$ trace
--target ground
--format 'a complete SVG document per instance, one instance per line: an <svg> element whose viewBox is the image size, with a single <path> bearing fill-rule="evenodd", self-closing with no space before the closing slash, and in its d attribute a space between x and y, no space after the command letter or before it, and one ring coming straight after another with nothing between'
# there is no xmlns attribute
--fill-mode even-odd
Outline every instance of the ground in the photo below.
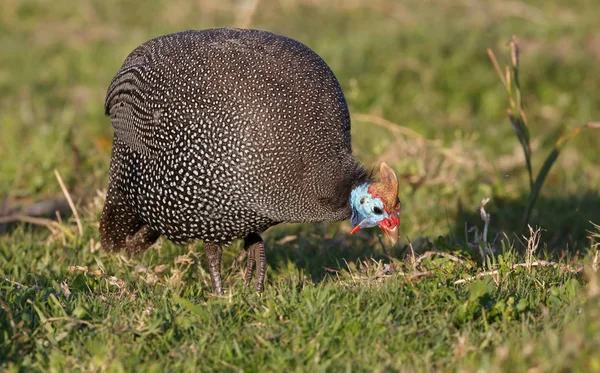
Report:
<svg viewBox="0 0 600 373"><path fill-rule="evenodd" d="M506 43L516 35L520 49L519 92L528 121L534 178L559 138L573 128L600 119L600 39L596 32L600 3L582 0L514 1L312 1L308 0L198 1L84 1L4 0L0 20L0 367L4 371L396 371L527 372L600 371L600 284L598 274L600 223L600 130L585 129L563 148L549 172L525 227L523 220L531 189L522 148L506 113L511 101L488 57L487 48L494 50L502 70L512 57ZM211 296L201 243L182 247L163 240L143 255L132 258L104 253L99 246L98 221L106 188L112 129L103 109L105 90L128 53L147 39L171 32L227 25L265 29L298 39L321 55L339 79L351 110L354 154L371 168L384 159L398 172L403 205L400 243L392 248L376 229L349 236L350 223L278 226L266 232L268 270L266 292L260 296L243 286L244 267L231 267L242 246L237 242L224 250L225 296ZM485 215L476 209L486 197Z"/></svg>

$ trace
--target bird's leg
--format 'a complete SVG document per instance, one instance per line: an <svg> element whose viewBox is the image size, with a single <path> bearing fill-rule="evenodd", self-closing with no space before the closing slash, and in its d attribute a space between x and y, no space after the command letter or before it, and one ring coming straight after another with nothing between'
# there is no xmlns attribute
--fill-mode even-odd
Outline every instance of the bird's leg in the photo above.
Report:
<svg viewBox="0 0 600 373"><path fill-rule="evenodd" d="M254 251L253 248L249 248L251 249L245 249L247 253L247 268L245 278L245 282L247 286L249 286L251 282L254 272L255 272L256 262L254 255Z"/></svg>
<svg viewBox="0 0 600 373"><path fill-rule="evenodd" d="M248 251L248 267L246 275L246 284L249 285L256 268L257 274L255 280L255 290L258 292L263 292L266 272L266 257L264 243L259 234L253 233L244 238L244 249Z"/></svg>
<svg viewBox="0 0 600 373"><path fill-rule="evenodd" d="M221 246L211 242L204 242L204 250L205 254L208 264L209 271L213 288L213 292L218 295L223 295L221 272L221 266L222 250Z"/></svg>
<svg viewBox="0 0 600 373"><path fill-rule="evenodd" d="M133 234L127 235L125 239L125 245L126 251L129 255L133 255L142 252L146 250L153 244L157 241L161 234L151 229L148 225L143 225Z"/></svg>
<svg viewBox="0 0 600 373"><path fill-rule="evenodd" d="M255 281L255 291L261 293L262 293L264 289L264 285L266 274L266 256L264 244L264 241L261 241L255 244L254 251L257 270Z"/></svg>

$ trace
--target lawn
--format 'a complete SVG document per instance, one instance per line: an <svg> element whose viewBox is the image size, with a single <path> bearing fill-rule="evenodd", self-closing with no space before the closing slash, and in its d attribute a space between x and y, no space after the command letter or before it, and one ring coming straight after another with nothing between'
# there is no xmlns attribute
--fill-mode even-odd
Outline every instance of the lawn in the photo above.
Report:
<svg viewBox="0 0 600 373"><path fill-rule="evenodd" d="M548 173L525 227L523 219L530 197L530 180L523 149L506 112L512 102L486 51L493 50L501 68L512 63L508 43L515 34L519 47L519 93L527 119L533 179L539 174L559 138L578 126L600 120L600 37L597 31L600 2L582 0L512 1L275 0L229 1L3 0L0 16L0 367L5 372L61 371L321 371L600 372L600 130L585 129L564 146ZM266 231L268 271L265 292L260 296L243 285L244 268L232 266L242 247L238 242L224 249L225 296L212 296L201 243L181 247L162 239L146 253L132 258L105 253L99 246L98 224L108 179L112 129L103 109L106 88L129 52L146 40L169 32L231 25L263 29L299 39L323 57L339 79L351 110L354 154L371 168L386 160L398 173L403 206L400 242L393 247L375 229L350 236L350 222L308 225L284 224Z"/></svg>

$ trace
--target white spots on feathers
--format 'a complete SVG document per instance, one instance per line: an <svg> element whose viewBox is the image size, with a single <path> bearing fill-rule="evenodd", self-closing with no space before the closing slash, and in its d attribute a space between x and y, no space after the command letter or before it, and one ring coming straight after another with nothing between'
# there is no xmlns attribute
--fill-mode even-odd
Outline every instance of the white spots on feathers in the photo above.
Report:
<svg viewBox="0 0 600 373"><path fill-rule="evenodd" d="M302 222L345 219L351 214L347 203L351 186L365 181L366 173L351 155L349 114L345 100L335 76L320 57L298 41L261 31L229 29L180 32L153 39L134 50L113 80L107 94L106 109L115 130L107 204L116 212L131 214L139 221L176 242L204 239L212 242L225 243L252 233L259 233L274 224L284 221Z"/></svg>

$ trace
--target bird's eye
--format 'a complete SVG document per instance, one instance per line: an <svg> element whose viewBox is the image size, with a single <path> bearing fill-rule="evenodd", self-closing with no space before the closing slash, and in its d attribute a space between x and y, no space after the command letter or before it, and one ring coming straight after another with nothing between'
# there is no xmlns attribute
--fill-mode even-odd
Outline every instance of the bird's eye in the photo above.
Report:
<svg viewBox="0 0 600 373"><path fill-rule="evenodd" d="M374 207L373 210L374 213L378 215L379 215L383 214L383 210L382 209L378 207Z"/></svg>
<svg viewBox="0 0 600 373"><path fill-rule="evenodd" d="M361 198L360 201L361 206L363 203L364 205L365 199L365 198Z"/></svg>

